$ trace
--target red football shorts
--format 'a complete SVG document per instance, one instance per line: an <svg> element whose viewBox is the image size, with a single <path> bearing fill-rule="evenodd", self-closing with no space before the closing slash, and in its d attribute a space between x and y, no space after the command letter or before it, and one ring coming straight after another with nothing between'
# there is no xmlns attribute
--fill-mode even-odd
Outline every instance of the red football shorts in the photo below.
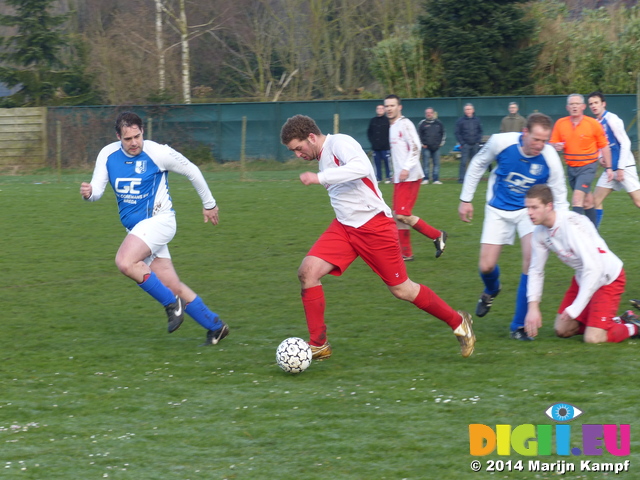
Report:
<svg viewBox="0 0 640 480"><path fill-rule="evenodd" d="M409 181L397 183L394 184L393 203L393 210L398 215L410 216L412 214L412 210L417 200L420 189L421 180L417 180L415 181Z"/></svg>
<svg viewBox="0 0 640 480"><path fill-rule="evenodd" d="M399 285L408 279L405 264L403 260L398 239L397 228L393 219L389 218L383 213L379 213L362 226L357 228L344 225L335 219L314 244L307 255L321 258L335 267L331 274L339 277L358 256L389 286Z"/></svg>
<svg viewBox="0 0 640 480"><path fill-rule="evenodd" d="M595 327L605 330L609 330L614 323L613 319L617 314L620 302L620 298L624 291L626 280L624 269L623 269L616 280L610 284L603 286L597 290L585 308L576 320L588 327ZM572 304L578 294L579 288L574 276L571 283L559 308L558 313L562 313L568 306Z"/></svg>

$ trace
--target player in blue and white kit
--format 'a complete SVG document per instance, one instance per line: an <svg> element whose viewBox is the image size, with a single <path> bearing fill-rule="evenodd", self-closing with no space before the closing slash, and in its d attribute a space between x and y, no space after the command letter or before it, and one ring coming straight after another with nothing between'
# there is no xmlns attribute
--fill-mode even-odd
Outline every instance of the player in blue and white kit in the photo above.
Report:
<svg viewBox="0 0 640 480"><path fill-rule="evenodd" d="M513 245L516 231L520 237L523 258L521 279L518 289L514 316L510 328L512 338L519 340L534 340L524 331L524 323L527 310L527 276L531 255L531 236L534 226L529 217L525 205L525 194L532 185L546 183L552 189L557 210L568 209L566 183L561 161L555 149L547 144L552 132L551 118L543 114L534 112L527 119L527 123L522 133L512 132L493 135L480 151L473 157L464 180L458 212L462 221L469 222L473 219L473 207L472 202L477 186L485 171L494 160L498 165L491 173L487 190L487 200L481 242L479 269L485 288L477 303L476 316L483 317L488 313L501 288L498 262L503 245Z"/></svg>
<svg viewBox="0 0 640 480"><path fill-rule="evenodd" d="M621 189L626 190L636 206L640 208L640 185L634 156L631 150L631 142L625 130L624 123L617 115L606 110L605 96L600 92L593 92L588 97L588 105L604 129L608 140L612 158L612 168L614 175L612 180L608 180L606 169L598 181L594 194L594 200L596 211L596 226L599 227L603 214L603 201L613 190L617 191Z"/></svg>
<svg viewBox="0 0 640 480"><path fill-rule="evenodd" d="M115 124L118 141L104 147L98 155L91 183L81 183L80 192L85 200L96 201L101 198L109 182L116 196L121 221L128 233L118 250L115 261L118 268L124 275L136 281L141 288L164 306L168 316L168 332L171 333L179 328L186 312L208 331L205 345L215 345L228 334L228 326L204 304L201 298L179 279L171 260L168 245L176 233L176 221L168 186L168 172L174 172L186 176L194 186L203 203L204 222L217 226L219 219L217 205L200 170L186 158L169 146L143 139L142 121L136 113L124 112L117 117Z"/></svg>

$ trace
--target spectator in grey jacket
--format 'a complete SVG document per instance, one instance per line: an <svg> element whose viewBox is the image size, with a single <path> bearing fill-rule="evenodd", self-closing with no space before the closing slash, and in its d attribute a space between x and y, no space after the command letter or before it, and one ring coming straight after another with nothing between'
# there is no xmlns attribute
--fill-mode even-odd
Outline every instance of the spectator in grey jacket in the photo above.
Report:
<svg viewBox="0 0 640 480"><path fill-rule="evenodd" d="M482 140L483 132L481 122L475 115L474 107L471 103L467 103L464 107L464 115L457 120L455 128L455 135L457 140L460 145L461 155L458 183L463 183L467 167L471 159L479 150L479 146Z"/></svg>
<svg viewBox="0 0 640 480"><path fill-rule="evenodd" d="M373 152L373 156L376 176L379 183L382 179L382 166L384 166L386 172L385 183L391 183L392 173L390 167L390 154L389 131L390 125L389 120L385 113L384 105L378 105L376 108L376 117L371 118L367 133Z"/></svg>
<svg viewBox="0 0 640 480"><path fill-rule="evenodd" d="M424 176L422 183L424 185L429 183L430 159L432 163L432 178L433 184L442 184L439 180L440 160L440 147L445 144L446 136L446 132L444 126L441 121L437 119L433 107L428 107L425 111L425 118L418 124L418 132L422 146L422 157Z"/></svg>
<svg viewBox="0 0 640 480"><path fill-rule="evenodd" d="M511 102L508 107L509 114L502 119L500 129L500 133L513 132L521 132L526 125L526 119L518 113L519 108L517 102Z"/></svg>

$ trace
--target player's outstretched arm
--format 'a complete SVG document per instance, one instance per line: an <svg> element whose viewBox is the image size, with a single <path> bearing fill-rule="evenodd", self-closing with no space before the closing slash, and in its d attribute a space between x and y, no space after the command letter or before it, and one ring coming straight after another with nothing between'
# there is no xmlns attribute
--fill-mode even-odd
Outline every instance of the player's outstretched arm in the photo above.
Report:
<svg viewBox="0 0 640 480"><path fill-rule="evenodd" d="M537 336L538 330L542 325L542 316L539 307L539 302L528 302L528 308L527 313L525 319L525 330L528 335L532 337Z"/></svg>
<svg viewBox="0 0 640 480"><path fill-rule="evenodd" d="M305 172L301 174L300 174L299 178L304 185L317 184L321 183L319 182L317 173L311 172Z"/></svg>
<svg viewBox="0 0 640 480"><path fill-rule="evenodd" d="M213 225L217 225L219 222L219 210L217 205L215 208L209 209L203 208L204 222L205 223L209 222Z"/></svg>
<svg viewBox="0 0 640 480"><path fill-rule="evenodd" d="M458 211L460 219L464 222L471 222L473 218L473 206L471 202L460 201Z"/></svg>
<svg viewBox="0 0 640 480"><path fill-rule="evenodd" d="M91 184L86 182L82 182L80 188L80 193L84 199L88 199L91 197L92 193L92 188Z"/></svg>

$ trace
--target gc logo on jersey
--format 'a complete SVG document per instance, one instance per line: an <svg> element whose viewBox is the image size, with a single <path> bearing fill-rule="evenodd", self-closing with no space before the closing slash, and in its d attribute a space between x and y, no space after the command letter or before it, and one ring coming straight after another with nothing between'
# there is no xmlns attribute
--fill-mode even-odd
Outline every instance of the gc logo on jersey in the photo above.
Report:
<svg viewBox="0 0 640 480"><path fill-rule="evenodd" d="M114 188L117 193L126 194L140 194L141 192L136 188L142 183L142 179L138 178L117 178L114 183Z"/></svg>
<svg viewBox="0 0 640 480"><path fill-rule="evenodd" d="M505 182L511 184L511 188L522 188L527 189L537 181L533 178L530 178L518 172L510 172L508 176L505 178Z"/></svg>
<svg viewBox="0 0 640 480"><path fill-rule="evenodd" d="M141 174L147 171L147 161L145 160L137 160L135 166L135 171L137 174Z"/></svg>

